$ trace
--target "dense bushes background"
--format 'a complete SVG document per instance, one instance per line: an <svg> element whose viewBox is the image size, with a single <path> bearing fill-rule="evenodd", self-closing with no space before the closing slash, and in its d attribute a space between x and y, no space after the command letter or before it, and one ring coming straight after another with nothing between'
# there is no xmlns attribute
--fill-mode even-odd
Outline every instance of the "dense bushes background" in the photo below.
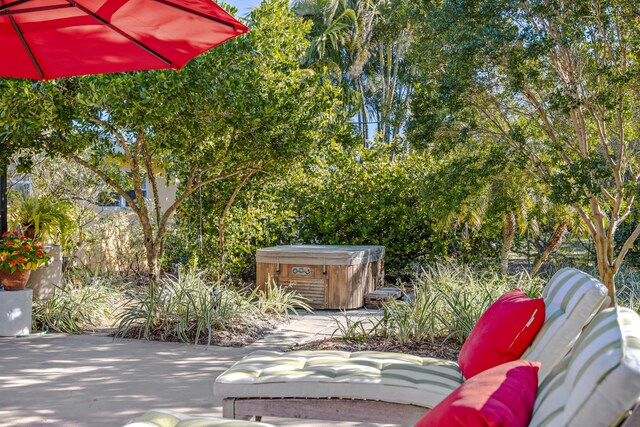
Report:
<svg viewBox="0 0 640 427"><path fill-rule="evenodd" d="M178 223L179 238L168 241L165 263L193 263L225 269L229 274L251 280L255 274L255 252L258 248L280 244L298 244L383 245L386 249L385 263L387 276L391 281L415 271L420 261L455 256L458 260L493 263L500 241L500 213L488 209L474 213L477 223L472 225L464 218L454 214L473 195L453 179L453 175L474 180L480 192L488 178L476 172L486 170L481 157L474 157L473 162L462 161L460 157L446 161L435 161L429 153L409 151L398 153L392 147L381 145L364 148L334 143L300 162L281 175L265 175L248 183L229 210L223 226L224 239L220 240L220 218L225 207L210 200L225 199L216 195L233 191L233 186L219 186L204 191L201 198L192 200L180 213ZM202 252L200 248L200 232L202 232Z"/></svg>

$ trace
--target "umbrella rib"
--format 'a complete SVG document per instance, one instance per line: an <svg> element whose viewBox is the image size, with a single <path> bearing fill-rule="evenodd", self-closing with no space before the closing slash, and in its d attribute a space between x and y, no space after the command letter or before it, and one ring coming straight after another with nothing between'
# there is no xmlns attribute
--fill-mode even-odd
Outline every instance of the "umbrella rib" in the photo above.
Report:
<svg viewBox="0 0 640 427"><path fill-rule="evenodd" d="M0 11L3 11L12 7L13 7L29 2L34 0L18 0L14 2L9 4L5 4L3 0L2 5L0 5Z"/></svg>
<svg viewBox="0 0 640 427"><path fill-rule="evenodd" d="M95 13L78 3L73 0L67 0L71 5L76 7L86 14L92 17L97 20L111 30L115 32L124 37L139 47L143 49L172 68L172 62L151 48L142 43L131 36L124 31L109 22Z"/></svg>
<svg viewBox="0 0 640 427"><path fill-rule="evenodd" d="M37 12L61 9L74 7L70 4L65 5L56 5L37 7L20 9L15 11L3 9L4 8L0 7L0 16L11 15L15 15L19 14ZM28 0L26 1L32 1ZM15 5L10 5L13 6Z"/></svg>
<svg viewBox="0 0 640 427"><path fill-rule="evenodd" d="M45 78L44 74L33 53L31 49L25 39L23 34L15 20L10 14L9 18L13 26L29 56L38 73L43 80Z"/></svg>
<svg viewBox="0 0 640 427"><path fill-rule="evenodd" d="M204 13L193 10L181 5L176 4L166 0L153 0L166 5L197 16L216 22L231 28L235 29L235 25L221 19L208 15Z"/></svg>

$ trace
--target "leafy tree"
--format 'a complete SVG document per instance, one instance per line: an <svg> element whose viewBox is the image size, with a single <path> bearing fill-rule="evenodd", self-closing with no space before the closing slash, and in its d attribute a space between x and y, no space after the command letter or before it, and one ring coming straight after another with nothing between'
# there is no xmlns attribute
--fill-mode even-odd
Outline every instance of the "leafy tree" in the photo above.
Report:
<svg viewBox="0 0 640 427"><path fill-rule="evenodd" d="M435 217L431 213L431 199L428 195L429 188L421 184L428 180L431 173L431 162L417 153L406 153L399 162L390 161L392 148L379 142L368 148L353 150L335 146L316 156L308 167L296 172L301 175L292 179L290 196L291 204L299 213L300 220L297 225L298 237L302 242L313 244L372 245L385 245L385 267L387 276L399 276L415 261L432 255Z"/></svg>
<svg viewBox="0 0 640 427"><path fill-rule="evenodd" d="M640 173L638 161L638 125L640 74L638 70L639 16L635 4L622 0L610 0L599 2L529 0L525 1L471 0L445 0L441 2L425 1L420 43L415 47L422 53L420 92L415 98L412 136L417 142L491 140L504 144L521 167L549 187L555 201L572 206L580 215L595 244L599 274L615 304L615 276L640 233L638 225L621 245L615 246L616 231L629 217L637 203ZM451 129L459 130L454 137Z"/></svg>
<svg viewBox="0 0 640 427"><path fill-rule="evenodd" d="M43 149L52 155L60 154L91 170L126 201L142 225L148 268L152 278L158 274L158 258L167 228L178 207L201 187L235 177L245 181L252 175L278 167L293 158L303 155L315 144L321 143L328 129L336 125L339 91L310 70L300 67L301 58L308 46L306 38L312 24L296 19L285 0L267 0L247 18L252 31L246 36L232 40L193 60L182 72L158 71L92 76L41 83L5 80L1 83L4 96L0 100L0 139L5 146ZM169 181L178 180L179 193L174 203L163 212L158 199L158 182L161 178ZM145 198L143 191L145 180L149 183L150 204Z"/></svg>
<svg viewBox="0 0 640 427"><path fill-rule="evenodd" d="M388 144L402 140L401 134L408 115L409 100L413 91L412 77L414 69L406 58L413 36L412 14L407 0L298 0L294 2L294 10L299 16L312 21L314 25L309 37L311 41L305 62L317 69L323 70L345 89L346 101L357 118L358 129L365 147L380 134L383 142Z"/></svg>

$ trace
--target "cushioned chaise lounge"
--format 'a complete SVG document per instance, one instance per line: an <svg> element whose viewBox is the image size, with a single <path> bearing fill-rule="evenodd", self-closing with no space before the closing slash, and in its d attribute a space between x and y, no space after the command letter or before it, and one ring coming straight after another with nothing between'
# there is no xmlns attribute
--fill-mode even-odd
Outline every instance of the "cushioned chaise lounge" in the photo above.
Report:
<svg viewBox="0 0 640 427"><path fill-rule="evenodd" d="M589 324L569 354L559 363L539 386L529 427L636 427L640 425L640 412L637 407L640 396L640 315L626 308L609 308L599 313ZM228 420L212 417L192 417L169 411L155 410L132 421L129 427L274 427L267 424L235 420ZM326 418L327 413L312 413L317 418ZM625 421L635 404L636 409Z"/></svg>
<svg viewBox="0 0 640 427"><path fill-rule="evenodd" d="M125 427L277 427L271 424L262 423L239 420L232 420L215 417L190 416L169 410L158 409L150 411L128 423Z"/></svg>
<svg viewBox="0 0 640 427"><path fill-rule="evenodd" d="M374 352L302 351L286 353L259 351L247 356L217 378L213 392L224 399L223 412L224 418L244 418L270 416L402 423L418 420L429 409L433 407L465 381L456 362L394 353ZM586 324L609 302L606 289L597 279L575 269L564 269L555 274L543 291L546 313L545 323L522 359L541 361L539 378L542 382L570 350Z"/></svg>
<svg viewBox="0 0 640 427"><path fill-rule="evenodd" d="M560 362L539 386L530 427L583 427L618 426L640 400L640 315L626 308L610 308L599 313L587 327L569 355ZM640 417L636 406L633 416L623 426L640 426Z"/></svg>

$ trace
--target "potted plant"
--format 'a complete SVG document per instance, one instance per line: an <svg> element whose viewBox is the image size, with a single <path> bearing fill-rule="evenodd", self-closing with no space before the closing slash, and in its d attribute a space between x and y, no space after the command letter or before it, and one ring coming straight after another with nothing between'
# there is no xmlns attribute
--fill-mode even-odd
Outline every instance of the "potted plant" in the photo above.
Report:
<svg viewBox="0 0 640 427"><path fill-rule="evenodd" d="M9 219L10 225L15 229L19 229L27 236L31 238L51 242L58 240L64 245L66 239L69 232L75 225L71 215L73 209L73 205L67 201L56 200L50 196L36 196L16 197L12 202L13 208L10 212Z"/></svg>
<svg viewBox="0 0 640 427"><path fill-rule="evenodd" d="M42 242L30 238L26 236L22 236L16 231L11 232L5 232L0 238L0 280L5 290L12 291L24 289L26 283L32 270L36 270L40 266L47 262L49 257L45 251Z"/></svg>
<svg viewBox="0 0 640 427"><path fill-rule="evenodd" d="M38 196L40 195L26 196L16 194L12 200L9 221L12 228L20 231L30 238L45 242L44 251L50 258L49 262L30 275L26 286L32 288L36 299L49 299L53 294L56 285L60 285L62 274L62 248L68 246L68 240L76 225L72 215L74 207L71 202L57 199L50 195Z"/></svg>

